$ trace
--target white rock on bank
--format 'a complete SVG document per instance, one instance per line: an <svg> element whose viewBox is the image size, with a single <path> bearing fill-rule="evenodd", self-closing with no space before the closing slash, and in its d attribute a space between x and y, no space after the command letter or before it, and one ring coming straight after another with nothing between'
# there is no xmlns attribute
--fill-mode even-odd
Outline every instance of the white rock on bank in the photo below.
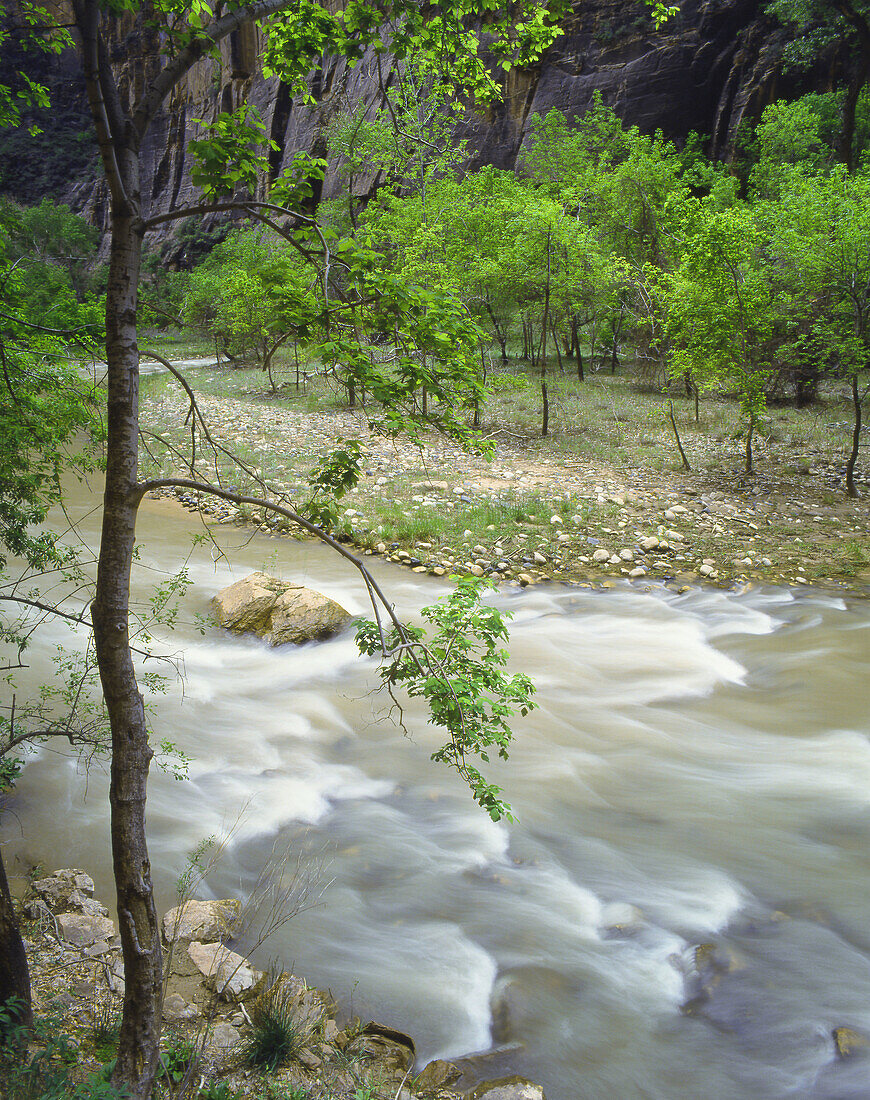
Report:
<svg viewBox="0 0 870 1100"><path fill-rule="evenodd" d="M230 936L238 926L241 912L241 903L236 899L224 899L207 901L190 900L179 906L168 911L163 917L163 936L167 944L178 941L187 941L213 942Z"/></svg>
<svg viewBox="0 0 870 1100"><path fill-rule="evenodd" d="M188 947L188 956L206 980L206 984L226 1000L240 999L255 992L264 981L265 975L253 968L245 958L230 950L220 943L205 944L194 940Z"/></svg>

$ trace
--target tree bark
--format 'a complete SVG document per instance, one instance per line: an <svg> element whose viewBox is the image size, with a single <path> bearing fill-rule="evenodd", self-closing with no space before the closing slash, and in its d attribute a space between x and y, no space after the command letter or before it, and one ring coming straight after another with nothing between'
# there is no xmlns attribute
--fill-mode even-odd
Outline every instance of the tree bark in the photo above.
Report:
<svg viewBox="0 0 870 1100"><path fill-rule="evenodd" d="M125 975L125 997L114 1083L125 1086L132 1100L149 1100L158 1063L162 977L162 956L146 840L145 819L147 775L152 756L142 697L138 687L129 640L129 590L135 542L135 523L140 494L138 486L138 421L139 367L136 328L137 292L142 239L135 211L113 209L107 309L107 351L108 373L106 480L96 594L91 610L100 677L111 727L112 745L110 795L113 865ZM129 156L126 189L131 198L138 199L138 149Z"/></svg>
<svg viewBox="0 0 870 1100"><path fill-rule="evenodd" d="M138 485L139 356L136 329L139 279L144 226L141 218L139 175L139 135L123 110L100 33L100 7L95 0L75 0L76 21L81 34L84 77L110 196L110 257L106 304L107 410L106 474L101 539L95 595L91 610L98 666L111 729L112 753L110 777L111 837L120 934L125 971L125 991L118 1055L111 1080L134 1100L150 1100L158 1064L161 1012L162 956L145 833L146 784L151 757L144 707L136 678L129 638L129 589L135 545L135 522L141 494Z"/></svg>
<svg viewBox="0 0 870 1100"><path fill-rule="evenodd" d="M745 472L747 475L753 473L753 453L752 446L755 424L755 418L753 414L750 418L748 427L745 448Z"/></svg>
<svg viewBox="0 0 870 1100"><path fill-rule="evenodd" d="M3 859L0 852L0 1006L5 1005L14 997L18 1003L13 1016L18 1024L28 1027L32 1026L31 984L26 954L7 881Z"/></svg>
<svg viewBox="0 0 870 1100"><path fill-rule="evenodd" d="M851 386L854 414L851 450L847 461L846 472L846 486L849 497L857 499L860 495L854 481L854 472L859 452L862 423L861 397L859 393L857 372L852 373Z"/></svg>

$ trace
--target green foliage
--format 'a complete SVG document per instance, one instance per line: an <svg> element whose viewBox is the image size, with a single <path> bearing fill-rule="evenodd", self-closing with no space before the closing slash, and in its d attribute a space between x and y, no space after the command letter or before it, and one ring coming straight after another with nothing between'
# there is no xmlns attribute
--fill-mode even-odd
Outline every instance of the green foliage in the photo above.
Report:
<svg viewBox="0 0 870 1100"><path fill-rule="evenodd" d="M247 1063L259 1069L271 1072L290 1061L303 1050L310 1034L304 1015L300 1016L298 1004L291 988L284 983L278 982L256 999L251 1008L251 1034L245 1041L243 1057Z"/></svg>
<svg viewBox="0 0 870 1100"><path fill-rule="evenodd" d="M91 1041L98 1057L104 1061L110 1060L117 1052L117 1047L121 1024L121 1010L112 1002L107 1000L99 1003L94 1009L94 1014L90 1034Z"/></svg>
<svg viewBox="0 0 870 1100"><path fill-rule="evenodd" d="M241 1094L231 1088L226 1081L213 1081L200 1088L197 1094L199 1100L240 1100Z"/></svg>
<svg viewBox="0 0 870 1100"><path fill-rule="evenodd" d="M431 758L456 769L467 782L476 801L496 820L510 814L508 805L499 797L501 789L488 783L468 758L475 757L488 764L491 751L506 760L512 733L507 720L517 712L524 716L536 705L531 701L535 689L529 678L519 673L508 677L503 670L509 654L500 645L509 638L503 615L496 609L481 603L485 584L472 578L461 578L455 590L442 601L421 611L424 619L434 630L429 637L423 628L407 626L383 636L377 623L363 620L357 626L357 644L361 652L370 656L385 652L390 660L379 670L382 679L387 686L403 685L410 697L422 697L428 705L432 723L447 731L449 739Z"/></svg>
<svg viewBox="0 0 870 1100"><path fill-rule="evenodd" d="M24 50L37 54L58 54L72 44L71 36L48 9L29 0L18 0L13 8L6 3L0 4L0 46L5 45L13 36ZM4 73L4 82L0 83L0 128L19 126L23 113L33 107L48 107L48 90L22 69L13 73ZM31 126L31 134L38 133L38 128Z"/></svg>
<svg viewBox="0 0 870 1100"><path fill-rule="evenodd" d="M109 1083L106 1074L98 1073L83 1081L75 1082L70 1074L78 1059L77 1048L63 1031L59 1021L51 1018L38 1018L32 1029L26 1029L17 1024L16 1009L12 999L4 1005L0 1005L0 1094L7 1100L124 1100L127 1094Z"/></svg>
<svg viewBox="0 0 870 1100"><path fill-rule="evenodd" d="M345 446L326 455L310 473L308 478L311 494L301 511L319 525L328 529L333 527L337 521L337 501L357 485L360 477L362 452L359 441L351 440Z"/></svg>
<svg viewBox="0 0 870 1100"><path fill-rule="evenodd" d="M204 127L205 137L188 143L187 149L194 161L191 170L191 180L209 198L232 195L238 187L254 193L259 176L267 174L269 169L268 152L278 146L266 137L265 126L259 113L253 106L245 104L233 112L221 112L211 124L198 119L192 121Z"/></svg>
<svg viewBox="0 0 870 1100"><path fill-rule="evenodd" d="M191 1041L183 1037L171 1034L166 1040L160 1055L160 1064L159 1077L166 1081L169 1086L176 1087L191 1080L197 1068L198 1060L196 1047Z"/></svg>
<svg viewBox="0 0 870 1100"><path fill-rule="evenodd" d="M24 760L19 757L13 757L5 756L0 759L0 795L8 793L12 790L24 764Z"/></svg>

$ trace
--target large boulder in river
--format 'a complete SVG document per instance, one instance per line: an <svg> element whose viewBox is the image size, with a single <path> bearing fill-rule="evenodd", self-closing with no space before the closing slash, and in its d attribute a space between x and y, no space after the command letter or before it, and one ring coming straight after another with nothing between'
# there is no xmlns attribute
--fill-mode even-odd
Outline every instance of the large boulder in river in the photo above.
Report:
<svg viewBox="0 0 870 1100"><path fill-rule="evenodd" d="M346 610L330 598L314 590L275 578L261 572L257 572L219 591L211 602L217 624L235 633L252 633L268 641L273 646L291 642L296 644L326 638L338 632L352 618Z"/></svg>

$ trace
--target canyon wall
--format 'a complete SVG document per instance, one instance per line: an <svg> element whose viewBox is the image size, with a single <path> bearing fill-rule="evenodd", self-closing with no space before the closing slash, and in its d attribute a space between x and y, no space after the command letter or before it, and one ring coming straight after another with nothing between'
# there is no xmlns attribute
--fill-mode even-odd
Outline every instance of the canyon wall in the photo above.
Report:
<svg viewBox="0 0 870 1100"><path fill-rule="evenodd" d="M742 121L755 118L770 99L790 94L779 65L786 33L764 14L762 0L684 0L681 13L659 31L654 28L643 0L577 0L562 35L535 67L506 74L503 103L467 118L461 136L468 138L473 167L485 163L511 168L528 134L531 115L557 108L570 116L583 115L596 91L625 121L649 132L659 128L679 142L692 129L708 137L711 154L727 159ZM220 61L204 59L175 91L150 130L144 151L145 213L165 212L197 197L190 182L187 143L201 130L196 120L211 120L217 111L247 101L257 105L278 148L270 160L276 172L296 150L324 153L324 129L337 113L360 104L378 105L380 96L374 57L366 57L354 68L330 57L308 79L314 104L300 104L278 78L264 78L257 65L259 46L253 28L224 44ZM110 44L122 87L139 88L149 77L154 45L131 32ZM104 221L105 191L97 176L72 181L65 197L99 224ZM323 185L323 196L334 196L341 184L336 165L331 165ZM372 181L360 180L358 187L364 190Z"/></svg>

